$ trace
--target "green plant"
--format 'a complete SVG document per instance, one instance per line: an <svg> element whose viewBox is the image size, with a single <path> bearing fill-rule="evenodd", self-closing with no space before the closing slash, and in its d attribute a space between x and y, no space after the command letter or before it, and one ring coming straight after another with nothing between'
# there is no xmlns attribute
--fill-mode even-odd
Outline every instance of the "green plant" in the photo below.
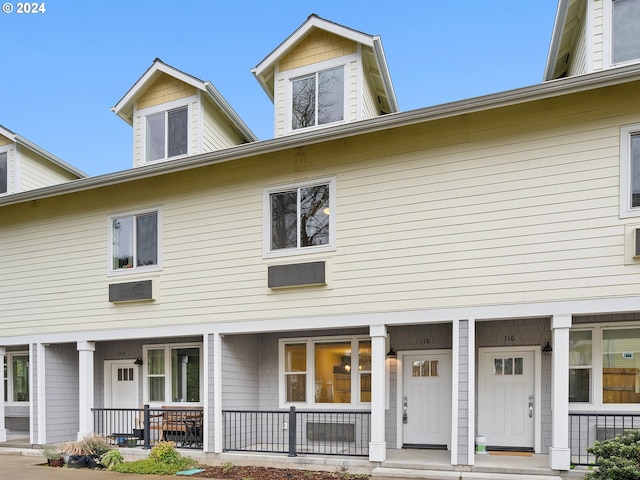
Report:
<svg viewBox="0 0 640 480"><path fill-rule="evenodd" d="M225 463L221 466L223 473L227 474L233 470L235 466L234 465L231 461Z"/></svg>
<svg viewBox="0 0 640 480"><path fill-rule="evenodd" d="M588 451L596 456L596 464L600 467L595 471L590 472L585 475L585 480L640 480L640 431L630 430L612 439L601 442L595 442L594 446L587 449Z"/></svg>
<svg viewBox="0 0 640 480"><path fill-rule="evenodd" d="M103 466L109 470L113 470L118 465L122 464L124 460L123 459L122 455L118 450L114 449L107 452L102 456L100 462Z"/></svg>
<svg viewBox="0 0 640 480"><path fill-rule="evenodd" d="M62 454L58 448L54 445L47 445L43 448L42 452L44 456L47 460L56 460L62 458Z"/></svg>
<svg viewBox="0 0 640 480"><path fill-rule="evenodd" d="M153 447L148 458L159 463L168 464L168 465L175 464L181 457L180 453L176 449L174 442L163 441L159 441L157 445Z"/></svg>
<svg viewBox="0 0 640 480"><path fill-rule="evenodd" d="M182 457L175 447L175 443L169 442L161 441L152 449L149 458L133 462L127 462L115 465L112 470L122 473L150 474L163 475L173 475L182 470L186 470L193 467L196 463L191 457Z"/></svg>
<svg viewBox="0 0 640 480"><path fill-rule="evenodd" d="M113 449L113 448L107 441L104 437L97 435L91 435L81 440L82 447L86 455L92 455L99 456L103 455Z"/></svg>

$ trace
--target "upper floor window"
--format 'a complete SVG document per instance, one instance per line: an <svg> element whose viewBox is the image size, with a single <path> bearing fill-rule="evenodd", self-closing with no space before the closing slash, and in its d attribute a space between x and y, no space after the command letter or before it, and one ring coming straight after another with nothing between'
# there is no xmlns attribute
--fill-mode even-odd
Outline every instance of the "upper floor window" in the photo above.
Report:
<svg viewBox="0 0 640 480"><path fill-rule="evenodd" d="M159 210L152 210L138 213L111 217L110 222L110 229L112 250L111 257L111 272L159 266Z"/></svg>
<svg viewBox="0 0 640 480"><path fill-rule="evenodd" d="M640 216L640 125L634 125L621 128L620 145L620 217Z"/></svg>
<svg viewBox="0 0 640 480"><path fill-rule="evenodd" d="M146 116L146 161L151 161L160 160L186 154L188 153L188 106L178 108L156 113Z"/></svg>
<svg viewBox="0 0 640 480"><path fill-rule="evenodd" d="M336 122L344 120L344 67L340 66L292 80L291 109L293 130Z"/></svg>
<svg viewBox="0 0 640 480"><path fill-rule="evenodd" d="M8 192L8 169L7 152L0 152L0 195Z"/></svg>
<svg viewBox="0 0 640 480"><path fill-rule="evenodd" d="M332 208L335 203L335 180L327 180L291 186L276 187L265 192L266 196L265 203L268 207L269 224L265 231L269 233L265 241L269 247L266 253L299 251L304 250L331 249L334 243L335 215Z"/></svg>
<svg viewBox="0 0 640 480"><path fill-rule="evenodd" d="M612 5L612 64L618 64L640 59L640 36L638 33L640 29L640 0L613 0Z"/></svg>
<svg viewBox="0 0 640 480"><path fill-rule="evenodd" d="M18 353L6 353L4 361L4 401L10 403L29 402L29 358L28 353L24 352Z"/></svg>

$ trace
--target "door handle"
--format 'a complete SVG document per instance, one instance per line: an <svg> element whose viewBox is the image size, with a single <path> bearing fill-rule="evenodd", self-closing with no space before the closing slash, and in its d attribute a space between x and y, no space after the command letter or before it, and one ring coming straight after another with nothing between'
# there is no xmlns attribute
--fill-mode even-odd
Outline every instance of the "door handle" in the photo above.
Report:
<svg viewBox="0 0 640 480"><path fill-rule="evenodd" d="M529 395L529 401L528 405L529 409L529 418L533 418L534 399L534 397L533 395Z"/></svg>

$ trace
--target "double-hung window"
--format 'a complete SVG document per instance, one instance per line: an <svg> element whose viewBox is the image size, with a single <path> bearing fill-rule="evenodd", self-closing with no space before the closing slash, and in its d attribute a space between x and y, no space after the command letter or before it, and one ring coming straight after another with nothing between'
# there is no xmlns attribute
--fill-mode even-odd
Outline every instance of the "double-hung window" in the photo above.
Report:
<svg viewBox="0 0 640 480"><path fill-rule="evenodd" d="M7 152L0 152L0 195L4 194L8 192L8 157Z"/></svg>
<svg viewBox="0 0 640 480"><path fill-rule="evenodd" d="M4 365L4 401L7 403L21 403L29 401L29 357L27 352L14 352L5 354Z"/></svg>
<svg viewBox="0 0 640 480"><path fill-rule="evenodd" d="M350 405L366 404L371 402L371 340L367 338L349 337L345 338L330 338L287 340L281 340L281 399L283 404L303 404L327 407L333 404Z"/></svg>
<svg viewBox="0 0 640 480"><path fill-rule="evenodd" d="M265 214L268 219L268 224L265 229L265 254L299 253L303 251L329 250L333 248L335 233L335 179L328 180L309 182L297 185L276 187L265 190Z"/></svg>
<svg viewBox="0 0 640 480"><path fill-rule="evenodd" d="M640 60L640 36L638 32L640 29L640 0L612 0L611 43L611 62L613 65Z"/></svg>
<svg viewBox="0 0 640 480"><path fill-rule="evenodd" d="M625 126L621 128L620 143L620 217L640 216L640 125Z"/></svg>
<svg viewBox="0 0 640 480"><path fill-rule="evenodd" d="M569 400L574 408L587 403L586 409L592 406L616 408L615 405L626 404L628 409L631 404L640 409L640 327L619 327L598 326L588 329L570 331L569 360Z"/></svg>
<svg viewBox="0 0 640 480"><path fill-rule="evenodd" d="M182 155L188 154L188 106L184 106L173 109L150 114L145 117L146 123L146 152L145 157L147 162L166 159Z"/></svg>
<svg viewBox="0 0 640 480"><path fill-rule="evenodd" d="M294 130L333 123L344 120L344 66L339 66L300 77L291 81L291 128Z"/></svg>
<svg viewBox="0 0 640 480"><path fill-rule="evenodd" d="M146 368L145 373L145 397L147 401L155 403L202 403L202 398L201 394L202 390L201 345L196 344L188 345L150 345L145 347Z"/></svg>
<svg viewBox="0 0 640 480"><path fill-rule="evenodd" d="M121 215L111 217L109 223L111 242L111 253L110 272L116 272L155 268L159 266L160 236L160 211L158 209Z"/></svg>

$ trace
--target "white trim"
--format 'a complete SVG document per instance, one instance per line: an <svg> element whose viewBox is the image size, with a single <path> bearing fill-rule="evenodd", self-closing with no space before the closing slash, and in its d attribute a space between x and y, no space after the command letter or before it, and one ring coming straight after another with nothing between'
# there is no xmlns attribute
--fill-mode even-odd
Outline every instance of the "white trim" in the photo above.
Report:
<svg viewBox="0 0 640 480"><path fill-rule="evenodd" d="M213 423L214 433L214 438L213 453L223 453L223 448L222 405L222 354L221 350L222 346L222 336L218 333L212 333L213 339L213 391L214 413Z"/></svg>
<svg viewBox="0 0 640 480"><path fill-rule="evenodd" d="M458 465L458 433L459 424L458 420L459 404L459 378L460 336L460 320L457 319L452 322L452 352L456 353L454 356L451 352L451 398L452 402L451 419L450 461L451 465ZM467 426L468 429L472 429L472 425L470 422ZM468 371L469 375L471 375L471 370ZM404 370L401 375L404 377ZM469 397L468 401L472 401Z"/></svg>
<svg viewBox="0 0 640 480"><path fill-rule="evenodd" d="M534 432L534 443L533 447L535 453L541 453L541 425L542 421L541 414L542 392L541 353L541 346L533 345L527 345L523 346L512 346L486 347L478 348L478 391L477 395L478 399L478 428L481 429L480 421L482 418L480 403L485 390L484 382L482 381L484 364L481 357L486 353L494 352L499 353L504 351L517 352L533 352L534 356Z"/></svg>
<svg viewBox="0 0 640 480"><path fill-rule="evenodd" d="M207 334L203 338L203 342L201 351L202 361L202 375L204 387L204 391L202 392L203 414L203 425L202 432L203 452L209 451L209 409L212 403L209 397L209 369L210 365L209 358L209 339ZM215 423L215 425L220 425L219 423Z"/></svg>
<svg viewBox="0 0 640 480"><path fill-rule="evenodd" d="M6 173L7 177L6 180L7 188L6 192L0 192L0 197L12 194L16 192L15 186L16 184L15 180L15 175L11 175L12 165L14 173L16 168L15 161L12 157L16 155L11 155L11 151L16 152L16 147L15 143L12 144L8 144L0 147L0 155L6 152Z"/></svg>
<svg viewBox="0 0 640 480"><path fill-rule="evenodd" d="M38 386L37 391L37 416L38 434L36 439L35 432L31 431L30 439L32 444L46 444L46 388L46 345L43 343L36 343L37 352L37 382ZM33 413L34 402L31 402L31 411L30 411L32 422L34 418ZM34 345L30 343L30 354ZM31 354L29 358L33 358Z"/></svg>
<svg viewBox="0 0 640 480"><path fill-rule="evenodd" d="M280 73L278 77L273 77L276 85L279 79L283 79L285 88L284 101L284 117L285 121L284 130L287 134L291 134L326 128L345 123L348 123L349 91L349 70L347 67L353 62L358 62L358 54L352 54L334 58L324 61L307 65ZM343 68L343 119L331 123L320 125L316 124L308 127L293 129L292 124L292 85L294 81L302 77L309 76L340 67ZM362 98L357 99L358 104L362 104Z"/></svg>
<svg viewBox="0 0 640 480"><path fill-rule="evenodd" d="M207 386L204 381L204 369L203 365L204 359L204 352L203 343L195 342L190 342L186 343L177 343L147 344L143 345L143 359L144 365L148 365L148 350L165 350L164 358L165 366L164 376L165 380L165 385L164 400L156 401L149 400L148 373L148 369L144 367L142 376L143 386L143 403L148 404L153 408L165 405L203 405L205 397L207 393ZM171 381L171 350L181 348L199 348L199 370L200 374L199 383L199 392L200 400L197 402L175 402L171 401L172 386Z"/></svg>
<svg viewBox="0 0 640 480"><path fill-rule="evenodd" d="M468 465L474 465L475 461L475 439L476 411L475 407L476 383L476 324L475 319L469 317L468 323L469 332L468 337L468 410L467 415L469 427L468 450Z"/></svg>
<svg viewBox="0 0 640 480"><path fill-rule="evenodd" d="M263 189L263 258L273 258L296 255L299 255L331 251L335 251L336 247L336 218L337 214L336 201L336 176L331 177L321 178L287 184L268 187ZM278 193L320 184L329 184L329 244L323 245L304 247L298 247L271 251L271 208L270 195L273 193Z"/></svg>
<svg viewBox="0 0 640 480"><path fill-rule="evenodd" d="M631 207L632 184L631 171L631 136L635 134L640 134L640 124L634 124L620 127L620 148L619 152L620 162L620 199L619 206L620 210L619 214L621 218L640 217L640 207Z"/></svg>
<svg viewBox="0 0 640 480"><path fill-rule="evenodd" d="M613 58L613 37L614 33L613 22L613 4L615 0L604 0L603 5L603 56L604 68L611 68L636 64L640 63L640 57L626 61L617 63L614 63Z"/></svg>
<svg viewBox="0 0 640 480"><path fill-rule="evenodd" d="M107 240L108 244L107 267L107 276L113 276L132 275L158 271L162 270L162 206L157 206L136 210L112 214L107 217ZM113 270L113 230L112 223L115 218L132 217L153 212L157 213L157 264L148 266L138 267L134 265L132 268Z"/></svg>

